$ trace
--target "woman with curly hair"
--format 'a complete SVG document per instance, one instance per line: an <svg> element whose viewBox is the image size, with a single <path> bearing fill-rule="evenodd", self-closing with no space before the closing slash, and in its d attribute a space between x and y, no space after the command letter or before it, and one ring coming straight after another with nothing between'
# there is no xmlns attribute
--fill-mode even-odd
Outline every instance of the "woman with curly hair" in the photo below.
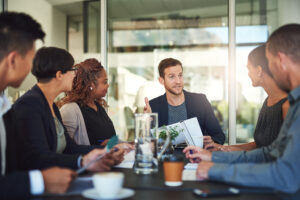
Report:
<svg viewBox="0 0 300 200"><path fill-rule="evenodd" d="M73 80L72 90L66 93L66 95L59 103L61 107L60 110L63 121L70 135L78 144L93 145L99 145L101 142L110 138L116 134L113 123L107 114L104 108L106 104L103 98L106 94L109 86L108 81L107 74L101 63L94 59L88 59L76 65L77 71L75 78ZM130 149L134 148L130 145L124 145Z"/></svg>

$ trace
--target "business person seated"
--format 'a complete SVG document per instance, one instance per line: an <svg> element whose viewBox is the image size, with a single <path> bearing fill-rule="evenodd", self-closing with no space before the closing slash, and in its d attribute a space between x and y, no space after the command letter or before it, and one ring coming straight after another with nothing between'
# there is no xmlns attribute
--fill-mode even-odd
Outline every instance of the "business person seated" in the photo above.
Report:
<svg viewBox="0 0 300 200"><path fill-rule="evenodd" d="M278 136L273 143L266 147L263 147L250 151L220 152L222 151L212 152L196 147L191 146L184 149L187 158L192 162L199 162L197 172L198 179L203 180L207 179L211 180L227 182L231 184L239 184L244 186L265 187L271 188L286 193L295 193L300 191L300 156L299 158L300 147L299 143L300 139L300 44L300 24L289 24L281 27L274 31L270 36L267 42L266 49L266 53L271 73L278 87L284 91L288 92L288 99L290 107ZM191 149L193 154L189 154Z"/></svg>
<svg viewBox="0 0 300 200"><path fill-rule="evenodd" d="M149 112L158 113L159 125L160 126L172 124L177 122L195 117L197 117L200 127L204 136L210 136L214 142L219 144L223 144L225 140L225 136L214 114L211 106L205 95L200 93L191 93L183 90L184 84L183 69L182 65L180 61L173 58L166 58L160 62L158 67L159 75L159 81L165 88L165 94L153 99L149 102L147 98L145 98L145 105L144 112Z"/></svg>
<svg viewBox="0 0 300 200"><path fill-rule="evenodd" d="M77 72L73 82L72 90L66 93L66 96L58 103L62 106L60 110L63 122L66 127L71 138L73 138L77 144L92 145L99 145L116 134L114 126L111 120L104 109L105 103L104 97L106 96L109 85L106 72L101 63L94 59L88 59L76 65ZM121 143L115 146L129 151L135 147L127 143Z"/></svg>
<svg viewBox="0 0 300 200"><path fill-rule="evenodd" d="M265 53L265 45L261 45L250 52L248 56L248 75L250 78L254 87L260 86L264 88L268 96L265 100L261 109L259 115L254 133L254 141L246 144L234 145L228 145L228 146L217 144L213 142L205 145L205 149L208 149L213 151L217 150L226 151L231 151L252 150L261 147L270 145L277 137L278 135L284 119L288 111L289 105L287 98L287 93L279 88L276 84L270 72L268 66L268 62Z"/></svg>
<svg viewBox="0 0 300 200"><path fill-rule="evenodd" d="M16 122L14 112L8 99L4 94L4 90L9 86L17 88L22 82L30 71L32 65L32 61L35 53L35 41L39 39L43 40L45 34L42 29L40 24L28 15L23 13L9 12L4 12L0 14L0 99L0 159L0 199L13 199L29 198L34 195L38 195L44 192L55 193L62 193L66 191L72 180L77 175L72 170L55 167L43 170L38 170L22 171L22 166L21 157L24 150L22 147L22 138L16 134Z"/></svg>
<svg viewBox="0 0 300 200"><path fill-rule="evenodd" d="M16 125L20 134L24 135L26 149L24 163L27 167L40 169L54 165L76 169L85 166L91 161L95 159L100 155L105 154L102 158L88 167L88 171L105 171L110 170L111 166L120 162L123 158L124 150L112 151L106 154L106 149L99 149L95 146L77 145L67 132L62 121L60 113L57 107L54 103L55 99L60 93L70 91L72 87L72 82L77 69L73 67L74 61L73 57L66 51L62 49L53 47L43 47L37 51L36 55L33 62L32 74L37 78L38 83L30 90L17 100L13 107L16 111L17 123Z"/></svg>

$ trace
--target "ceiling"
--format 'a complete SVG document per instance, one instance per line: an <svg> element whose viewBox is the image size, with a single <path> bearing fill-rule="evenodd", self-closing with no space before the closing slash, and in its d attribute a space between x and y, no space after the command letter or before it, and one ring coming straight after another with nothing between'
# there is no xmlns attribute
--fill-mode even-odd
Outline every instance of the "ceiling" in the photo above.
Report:
<svg viewBox="0 0 300 200"><path fill-rule="evenodd" d="M212 9L213 8L217 9L221 7L227 7L227 0L107 0L108 8L108 15L109 19L117 20L120 19L133 19L157 16L161 16L165 15L177 18L181 13L189 13L194 16L195 14L203 16L208 16L212 14L212 12L205 12L208 8ZM51 4L61 11L69 16L73 16L82 15L83 0L46 0ZM99 12L100 8L100 4L99 1L85 1L90 2L88 7L91 7ZM224 13L219 14L226 14L228 9L222 9ZM217 12L213 12L214 16ZM200 9L203 12L199 12Z"/></svg>

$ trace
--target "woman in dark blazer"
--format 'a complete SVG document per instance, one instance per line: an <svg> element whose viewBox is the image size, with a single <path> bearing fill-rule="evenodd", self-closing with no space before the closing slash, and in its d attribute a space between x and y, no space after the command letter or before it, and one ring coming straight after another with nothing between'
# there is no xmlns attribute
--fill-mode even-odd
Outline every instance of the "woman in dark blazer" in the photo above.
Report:
<svg viewBox="0 0 300 200"><path fill-rule="evenodd" d="M72 67L74 63L73 57L65 50L53 47L44 47L39 50L34 58L32 72L37 79L38 83L34 87L21 97L18 100L13 106L16 111L17 121L17 126L19 134L23 134L25 141L24 163L27 168L45 168L51 166L58 166L76 169L86 165L100 155L106 153L106 150L96 148L96 146L91 146L77 145L69 136L62 122L61 116L58 109L54 103L55 98L61 93L71 90L72 86L72 82L76 72L76 69ZM109 170L112 165L122 160L124 151L120 150L116 152L110 152L97 162L89 167L88 170L93 171L102 171Z"/></svg>

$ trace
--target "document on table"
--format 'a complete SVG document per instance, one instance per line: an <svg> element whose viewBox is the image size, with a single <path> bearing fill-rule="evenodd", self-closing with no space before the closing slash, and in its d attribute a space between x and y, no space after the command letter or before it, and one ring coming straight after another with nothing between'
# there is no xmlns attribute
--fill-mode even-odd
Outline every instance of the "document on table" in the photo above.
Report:
<svg viewBox="0 0 300 200"><path fill-rule="evenodd" d="M185 181L196 181L197 179L196 174L196 170L198 166L198 164L196 163L189 163L185 165L182 175L182 180Z"/></svg>
<svg viewBox="0 0 300 200"><path fill-rule="evenodd" d="M131 150L129 153L125 154L124 159L119 165L113 166L116 168L133 168L134 163L135 159L135 150Z"/></svg>
<svg viewBox="0 0 300 200"><path fill-rule="evenodd" d="M191 170L196 170L198 166L198 163L189 163L185 165L184 168L184 169Z"/></svg>

